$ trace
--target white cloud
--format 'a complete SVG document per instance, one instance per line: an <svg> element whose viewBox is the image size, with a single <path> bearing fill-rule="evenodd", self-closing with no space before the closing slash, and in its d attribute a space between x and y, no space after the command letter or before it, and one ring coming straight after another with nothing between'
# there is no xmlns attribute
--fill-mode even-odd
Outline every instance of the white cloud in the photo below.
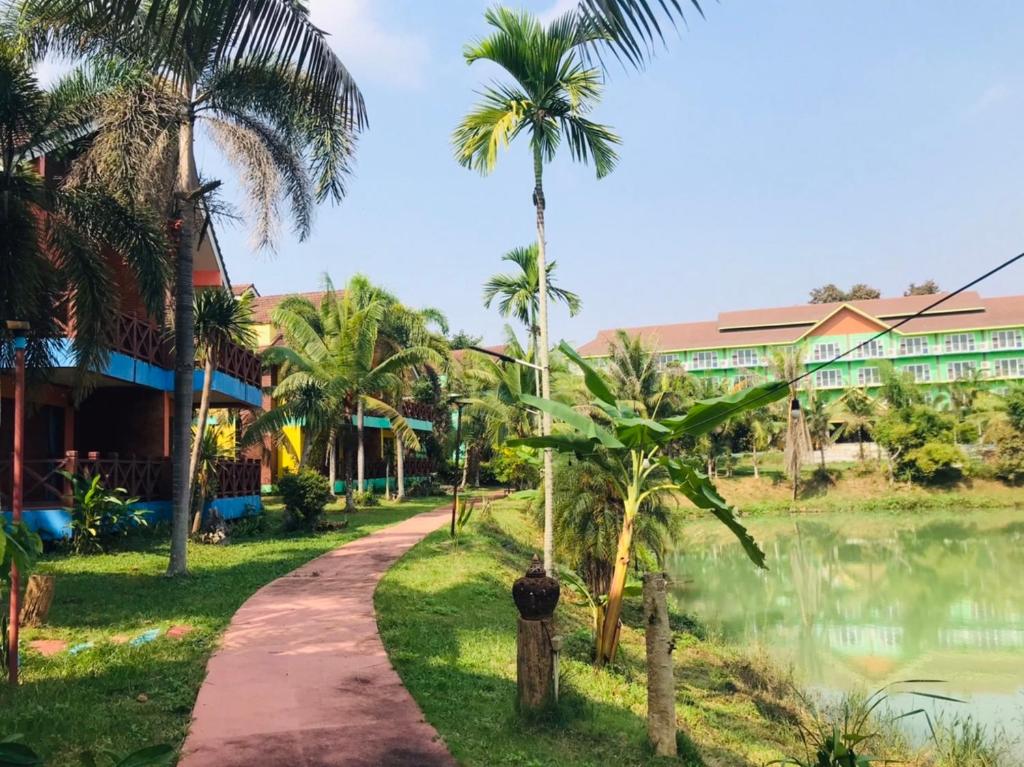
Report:
<svg viewBox="0 0 1024 767"><path fill-rule="evenodd" d="M997 83L987 87L970 107L967 112L971 115L977 115L997 106L1008 99L1012 94L1011 89L1004 83Z"/></svg>
<svg viewBox="0 0 1024 767"><path fill-rule="evenodd" d="M312 22L330 35L329 43L355 77L357 82L372 80L399 87L419 87L425 80L425 69L430 59L430 51L425 37L410 31L390 28L382 24L377 13L378 5L370 0L313 0L310 4Z"/></svg>

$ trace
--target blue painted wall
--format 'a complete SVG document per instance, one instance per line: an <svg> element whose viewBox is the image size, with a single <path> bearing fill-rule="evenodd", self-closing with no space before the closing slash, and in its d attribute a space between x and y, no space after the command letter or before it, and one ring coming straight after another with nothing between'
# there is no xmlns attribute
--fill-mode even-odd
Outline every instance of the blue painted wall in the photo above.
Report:
<svg viewBox="0 0 1024 767"><path fill-rule="evenodd" d="M70 537L70 513L63 509L33 509L23 511L23 520L29 528L39 533L44 540L55 540ZM263 512L261 498L257 495L217 499L206 503L205 510L215 507L222 518L230 520L245 516L254 508L258 514ZM169 521L171 516L171 501L152 501L138 503L137 508L144 508L148 513L146 519L150 522ZM10 512L4 512L5 518L10 519Z"/></svg>

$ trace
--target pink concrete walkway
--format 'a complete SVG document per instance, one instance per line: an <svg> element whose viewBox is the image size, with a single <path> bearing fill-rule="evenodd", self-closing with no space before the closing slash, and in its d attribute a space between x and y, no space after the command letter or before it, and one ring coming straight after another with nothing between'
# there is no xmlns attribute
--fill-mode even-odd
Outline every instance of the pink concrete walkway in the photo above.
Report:
<svg viewBox="0 0 1024 767"><path fill-rule="evenodd" d="M438 510L417 516L340 547L260 589L236 613L218 651L212 657L194 708L191 727L183 748L180 767L316 767L324 766L371 767L452 767L456 764L392 668L378 634L372 596L381 575L410 547L446 522L449 512Z"/></svg>

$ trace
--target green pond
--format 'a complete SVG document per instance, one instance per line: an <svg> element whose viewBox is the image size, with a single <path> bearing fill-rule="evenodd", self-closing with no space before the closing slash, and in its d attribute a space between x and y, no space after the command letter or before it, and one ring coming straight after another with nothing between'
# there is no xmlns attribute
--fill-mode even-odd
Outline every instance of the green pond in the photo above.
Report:
<svg viewBox="0 0 1024 767"><path fill-rule="evenodd" d="M670 562L678 607L700 618L727 641L767 651L779 664L792 669L799 685L826 695L848 690L871 691L896 680L942 679L942 686L916 686L967 700L967 705L937 704L948 714L969 715L1010 735L1024 731L1024 511L998 511L838 514L743 520L766 553L769 571L755 569L727 530L715 521L688 522L683 544ZM905 699L908 710L923 701Z"/></svg>

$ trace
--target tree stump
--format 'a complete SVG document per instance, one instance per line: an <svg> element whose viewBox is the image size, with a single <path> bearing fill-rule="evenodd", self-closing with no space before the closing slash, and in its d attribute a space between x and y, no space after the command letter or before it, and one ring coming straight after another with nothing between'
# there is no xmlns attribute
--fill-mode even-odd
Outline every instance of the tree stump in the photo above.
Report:
<svg viewBox="0 0 1024 767"><path fill-rule="evenodd" d="M55 577L51 575L31 575L27 584L20 619L21 625L28 627L39 627L45 623L54 597Z"/></svg>
<svg viewBox="0 0 1024 767"><path fill-rule="evenodd" d="M517 678L518 700L520 708L526 710L538 710L548 705L553 700L554 656L551 641L553 627L551 619L531 620L519 618L517 636Z"/></svg>
<svg viewBox="0 0 1024 767"><path fill-rule="evenodd" d="M646 654L647 666L648 736L657 756L677 756L674 668L672 654L674 647L674 638L669 622L667 604L667 579L665 573L647 573L643 579L643 611L645 626Z"/></svg>

